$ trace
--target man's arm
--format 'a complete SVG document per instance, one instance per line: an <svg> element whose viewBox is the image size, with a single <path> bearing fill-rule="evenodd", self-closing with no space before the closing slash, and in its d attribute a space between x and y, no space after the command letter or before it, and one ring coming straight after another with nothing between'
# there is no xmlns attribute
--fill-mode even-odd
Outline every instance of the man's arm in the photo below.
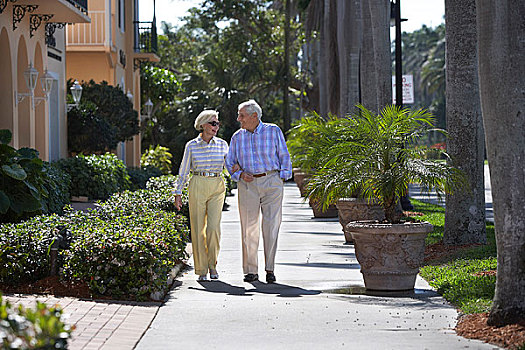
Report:
<svg viewBox="0 0 525 350"><path fill-rule="evenodd" d="M292 177L292 167L290 155L288 150L284 136L280 128L278 128L277 135L277 152L279 160L280 166L280 177L286 181Z"/></svg>
<svg viewBox="0 0 525 350"><path fill-rule="evenodd" d="M238 183L242 170L233 171L234 169L233 170L234 165L238 164L238 160L236 151L238 143L235 134L231 139L229 149L225 160L225 164L226 168L230 174L232 179Z"/></svg>

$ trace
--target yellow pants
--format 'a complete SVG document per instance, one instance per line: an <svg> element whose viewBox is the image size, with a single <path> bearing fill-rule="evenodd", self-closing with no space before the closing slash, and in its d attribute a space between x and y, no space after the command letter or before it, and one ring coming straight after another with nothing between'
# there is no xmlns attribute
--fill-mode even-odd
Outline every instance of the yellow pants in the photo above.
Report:
<svg viewBox="0 0 525 350"><path fill-rule="evenodd" d="M192 246L195 271L196 275L206 275L209 269L215 270L220 247L221 225L221 218L223 205L225 194L225 185L222 177L208 177L193 175L189 183L188 189Z"/></svg>

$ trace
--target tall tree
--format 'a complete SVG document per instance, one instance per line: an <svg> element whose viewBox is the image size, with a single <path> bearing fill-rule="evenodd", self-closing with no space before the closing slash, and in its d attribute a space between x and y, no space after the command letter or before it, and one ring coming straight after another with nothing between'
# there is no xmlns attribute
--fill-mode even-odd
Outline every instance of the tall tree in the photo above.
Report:
<svg viewBox="0 0 525 350"><path fill-rule="evenodd" d="M285 4L284 9L285 13L284 20L284 62L284 81L282 85L283 95L283 129L285 132L290 129L291 125L290 115L289 100L290 73L290 15L291 7L290 0L285 0Z"/></svg>
<svg viewBox="0 0 525 350"><path fill-rule="evenodd" d="M337 5L338 9L337 14L337 31L339 62L340 102L339 111L341 115L349 114L359 102L359 59L361 44L361 6L359 0L338 0Z"/></svg>
<svg viewBox="0 0 525 350"><path fill-rule="evenodd" d="M451 158L453 165L461 169L466 175L470 184L469 190L446 196L446 204L445 227L443 240L446 245L457 245L473 243L486 244L485 215L484 167L484 142L483 125L479 94L478 79L476 23L476 7L475 0L445 0L446 40L446 115L448 135L447 142L447 150Z"/></svg>
<svg viewBox="0 0 525 350"><path fill-rule="evenodd" d="M489 163L494 211L498 261L497 280L494 300L488 321L492 325L502 325L520 322L525 324L525 215L525 128L525 65L523 61L525 54L525 27L522 22L525 17L525 2L521 0L476 0L480 91L488 159Z"/></svg>
<svg viewBox="0 0 525 350"><path fill-rule="evenodd" d="M321 96L325 101L321 100L321 108L325 107L326 111L320 113L324 115L328 113L339 114L339 65L337 41L337 0L324 0L324 12L322 25L321 40L322 48L320 52L321 56L320 60L322 75L319 80L324 79L324 84L320 84L321 92ZM322 90L324 86L325 91Z"/></svg>

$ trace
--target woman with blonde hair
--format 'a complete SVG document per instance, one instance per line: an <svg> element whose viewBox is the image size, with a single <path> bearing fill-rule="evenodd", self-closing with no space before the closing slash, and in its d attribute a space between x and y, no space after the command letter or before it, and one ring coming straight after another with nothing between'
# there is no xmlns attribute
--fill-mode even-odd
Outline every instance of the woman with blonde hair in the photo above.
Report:
<svg viewBox="0 0 525 350"><path fill-rule="evenodd" d="M175 205L179 210L182 205L181 192L188 181L191 171L192 175L188 187L191 234L195 274L199 276L197 281L206 281L208 272L211 279L219 279L216 266L220 247L221 226L221 217L225 194L225 185L221 174L223 169L228 148L227 142L220 138L216 137L220 124L218 118L218 112L213 110L204 110L197 117L194 125L197 130L201 132L196 138L187 142L179 171L179 177L174 191L175 197Z"/></svg>

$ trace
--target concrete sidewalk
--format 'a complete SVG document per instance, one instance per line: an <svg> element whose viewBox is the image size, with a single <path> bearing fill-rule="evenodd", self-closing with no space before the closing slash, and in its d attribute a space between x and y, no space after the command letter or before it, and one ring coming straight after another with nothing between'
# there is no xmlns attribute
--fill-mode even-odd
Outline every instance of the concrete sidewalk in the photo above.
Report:
<svg viewBox="0 0 525 350"><path fill-rule="evenodd" d="M429 287L425 281L419 278L414 293L366 293L353 245L345 245L341 226L337 219L314 219L310 207L303 202L295 183L286 183L283 218L276 263L277 284L264 284L264 253L259 249L260 282L246 283L242 281L240 234L236 197L229 197L230 210L223 213L221 251L218 262L219 281L197 283L194 271L187 271L177 279L178 284L171 292L136 348L141 350L214 348L219 349L325 349L338 348L373 349L498 349L495 346L459 337L453 331L458 315L457 311Z"/></svg>

